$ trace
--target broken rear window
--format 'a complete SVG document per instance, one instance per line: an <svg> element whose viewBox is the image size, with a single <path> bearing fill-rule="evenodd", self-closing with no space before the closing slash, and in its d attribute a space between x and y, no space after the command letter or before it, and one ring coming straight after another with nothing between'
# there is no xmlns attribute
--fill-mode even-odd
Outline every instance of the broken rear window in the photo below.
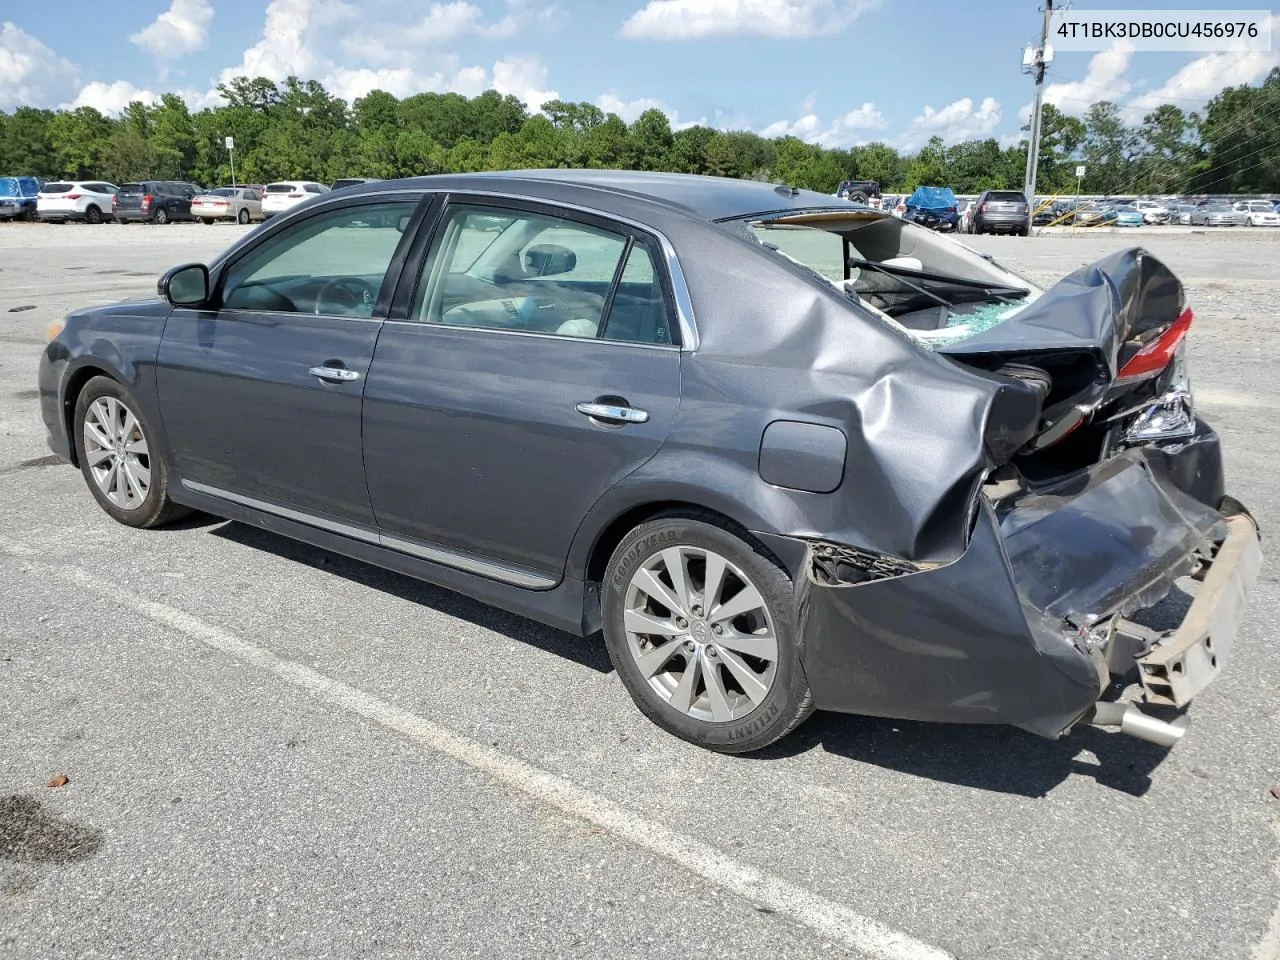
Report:
<svg viewBox="0 0 1280 960"><path fill-rule="evenodd" d="M906 331L923 346L934 347L957 342L1009 319L1041 293L1035 285L987 257L955 241L887 215L869 211L852 215L845 211L824 210L778 217L741 220L730 225L736 232L817 275L847 298Z"/></svg>

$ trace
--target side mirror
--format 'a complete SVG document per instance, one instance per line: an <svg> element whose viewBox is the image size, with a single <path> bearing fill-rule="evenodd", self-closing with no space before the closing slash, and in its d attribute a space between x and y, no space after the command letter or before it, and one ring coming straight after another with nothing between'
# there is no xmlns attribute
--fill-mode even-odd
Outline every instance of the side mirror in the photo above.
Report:
<svg viewBox="0 0 1280 960"><path fill-rule="evenodd" d="M571 272L576 268L577 258L573 250L560 245L545 243L529 247L525 254L528 273L533 276L540 277L558 275Z"/></svg>
<svg viewBox="0 0 1280 960"><path fill-rule="evenodd" d="M194 263L174 267L164 273L157 282L157 290L160 296L176 307L196 307L205 304L209 298L209 276L208 269L204 264Z"/></svg>

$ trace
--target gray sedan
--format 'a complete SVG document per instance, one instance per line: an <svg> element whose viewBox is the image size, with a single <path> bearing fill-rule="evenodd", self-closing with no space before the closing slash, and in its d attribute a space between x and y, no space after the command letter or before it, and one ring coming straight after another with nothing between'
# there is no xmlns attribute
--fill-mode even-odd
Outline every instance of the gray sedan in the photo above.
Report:
<svg viewBox="0 0 1280 960"><path fill-rule="evenodd" d="M1231 206L1225 203L1206 203L1193 208L1190 215L1190 224L1208 226L1237 226L1240 222L1240 217Z"/></svg>
<svg viewBox="0 0 1280 960"><path fill-rule="evenodd" d="M322 195L247 235L211 263L178 265L159 280L159 298L76 311L47 346L38 378L50 448L81 470L89 492L116 522L154 528L195 510L265 528L456 590L576 634L602 636L620 678L644 714L673 734L715 750L744 753L778 740L817 708L948 722L1013 724L1049 738L1090 723L1171 745L1184 729L1141 705L1187 705L1223 668L1260 560L1256 529L1245 508L1225 495L1219 438L1195 414L1181 356L1191 317L1178 279L1144 250L1122 250L1044 290L962 245L898 218L809 192L763 183L616 171L529 171L382 182ZM1204 581L1179 628L1158 632L1132 620L1190 573ZM1098 701L1116 677L1134 685L1129 699Z"/></svg>

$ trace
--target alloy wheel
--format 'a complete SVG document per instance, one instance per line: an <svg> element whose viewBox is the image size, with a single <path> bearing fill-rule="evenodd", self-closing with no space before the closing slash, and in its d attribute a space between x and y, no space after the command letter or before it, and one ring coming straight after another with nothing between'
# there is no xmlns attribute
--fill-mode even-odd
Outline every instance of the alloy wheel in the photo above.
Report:
<svg viewBox="0 0 1280 960"><path fill-rule="evenodd" d="M650 557L631 578L624 600L624 625L627 647L643 677L663 700L682 713L703 721L726 722L745 716L764 702L778 673L779 647L772 615L759 589L740 568L713 550L689 546L672 546Z"/></svg>
<svg viewBox="0 0 1280 960"><path fill-rule="evenodd" d="M94 482L103 495L114 505L123 510L136 510L145 502L151 485L151 462L148 445L139 420L124 404L114 397L102 396L92 402L86 411L83 428L85 458Z"/></svg>

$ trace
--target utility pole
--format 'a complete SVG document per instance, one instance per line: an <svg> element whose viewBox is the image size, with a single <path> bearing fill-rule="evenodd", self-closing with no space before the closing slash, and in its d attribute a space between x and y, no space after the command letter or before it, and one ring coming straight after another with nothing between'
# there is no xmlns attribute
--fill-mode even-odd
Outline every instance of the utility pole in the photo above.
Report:
<svg viewBox="0 0 1280 960"><path fill-rule="evenodd" d="M1036 182L1041 135L1041 119L1044 79L1047 66L1053 59L1053 50L1048 40L1053 10L1053 0L1044 0L1042 27L1039 47L1026 47L1023 59L1023 71L1032 74L1035 80L1035 92L1032 114L1030 119L1028 151L1024 184L1024 192L1030 204L1034 205Z"/></svg>

